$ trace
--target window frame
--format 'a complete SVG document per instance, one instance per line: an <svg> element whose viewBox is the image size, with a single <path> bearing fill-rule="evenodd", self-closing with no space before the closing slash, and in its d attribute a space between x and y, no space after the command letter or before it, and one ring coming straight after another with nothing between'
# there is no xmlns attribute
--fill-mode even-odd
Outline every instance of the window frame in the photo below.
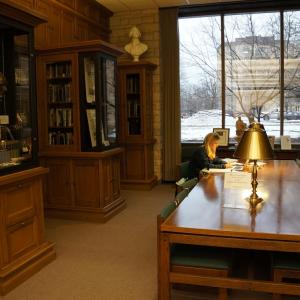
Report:
<svg viewBox="0 0 300 300"><path fill-rule="evenodd" d="M225 105L226 101L225 96L225 85L226 81L225 74L225 37L224 16L231 14L253 13L268 12L278 12L280 15L280 135L284 134L284 74L285 71L284 66L284 12L291 10L300 10L300 4L298 0L281 0L277 1L265 0L260 0L262 1L229 2L213 4L209 4L186 6L180 7L178 13L178 18L198 17L215 16L220 16L221 24L221 101L222 119L221 124L224 129L226 125L225 122L226 112ZM296 143L292 143L300 146L300 142ZM188 142L182 141L180 143L186 143Z"/></svg>

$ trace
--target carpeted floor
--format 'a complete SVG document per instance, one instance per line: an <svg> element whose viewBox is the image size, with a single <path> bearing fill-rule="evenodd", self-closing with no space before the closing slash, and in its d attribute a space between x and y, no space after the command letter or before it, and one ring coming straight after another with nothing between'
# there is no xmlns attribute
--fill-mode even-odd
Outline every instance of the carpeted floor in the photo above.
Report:
<svg viewBox="0 0 300 300"><path fill-rule="evenodd" d="M127 208L104 224L82 222L54 219L46 219L46 231L47 239L56 242L57 259L44 268L32 277L2 298L4 300L157 300L156 228L156 217L165 204L174 197L174 185L158 185L151 191L122 191L122 195L127 199ZM218 298L215 291L206 291L202 292L175 290L172 293L172 300L198 299L205 300L214 300ZM229 298L233 300L260 300L271 299L270 295L260 294L250 294L239 292L232 292Z"/></svg>

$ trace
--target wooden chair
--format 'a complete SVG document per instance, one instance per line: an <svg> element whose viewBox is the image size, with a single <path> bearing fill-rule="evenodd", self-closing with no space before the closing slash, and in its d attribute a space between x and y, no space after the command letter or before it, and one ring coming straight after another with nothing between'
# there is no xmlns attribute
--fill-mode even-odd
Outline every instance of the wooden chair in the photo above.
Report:
<svg viewBox="0 0 300 300"><path fill-rule="evenodd" d="M272 263L273 281L276 282L282 282L284 278L293 279L300 279L300 254L298 253L284 253L280 252L278 253L273 253L272 256ZM273 300L280 300L282 295L278 294L273 294Z"/></svg>
<svg viewBox="0 0 300 300"><path fill-rule="evenodd" d="M230 271L232 263L232 255L231 250L220 248L214 248L182 244L172 244L170 252L170 271L182 274L192 274L196 276L227 277ZM160 277L161 277L159 264L160 258L160 226L164 220L165 220L176 210L176 202L172 201L163 209L157 219L157 244L158 254L157 252L158 260L158 288L160 288ZM223 288L219 288L219 300L227 300L227 289ZM177 195L183 197L185 190L184 190ZM188 280L187 282L183 284L189 284Z"/></svg>
<svg viewBox="0 0 300 300"><path fill-rule="evenodd" d="M178 193L183 190L187 190L188 192L189 193L198 182L198 179L197 178L193 178L193 179L188 180L182 183L183 184L177 184L176 182L176 188L175 195L176 197Z"/></svg>
<svg viewBox="0 0 300 300"><path fill-rule="evenodd" d="M174 201L177 207L180 204L189 193L189 189L184 189L178 193L177 194L175 197L175 200Z"/></svg>
<svg viewBox="0 0 300 300"><path fill-rule="evenodd" d="M185 161L187 162L181 162L181 163L177 165L177 176L176 180L179 180L181 178L188 178L189 176L189 161Z"/></svg>

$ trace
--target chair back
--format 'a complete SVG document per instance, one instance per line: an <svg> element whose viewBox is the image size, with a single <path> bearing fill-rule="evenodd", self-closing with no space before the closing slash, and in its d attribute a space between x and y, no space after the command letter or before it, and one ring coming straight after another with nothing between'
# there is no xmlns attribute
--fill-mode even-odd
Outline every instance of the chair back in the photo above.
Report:
<svg viewBox="0 0 300 300"><path fill-rule="evenodd" d="M198 179L196 178L192 178L194 179L191 179L187 181L180 185L180 188L183 189L188 190L188 192L190 192L198 182Z"/></svg>
<svg viewBox="0 0 300 300"><path fill-rule="evenodd" d="M163 220L165 220L176 208L176 203L173 201L172 201L166 205L162 210L160 214L160 218Z"/></svg>
<svg viewBox="0 0 300 300"><path fill-rule="evenodd" d="M177 179L184 178L188 178L189 174L189 161L185 161L187 162L183 162L179 164L179 173L178 171L179 178Z"/></svg>
<svg viewBox="0 0 300 300"><path fill-rule="evenodd" d="M189 190L188 189L184 189L178 193L175 198L175 202L177 206L180 204L189 193Z"/></svg>

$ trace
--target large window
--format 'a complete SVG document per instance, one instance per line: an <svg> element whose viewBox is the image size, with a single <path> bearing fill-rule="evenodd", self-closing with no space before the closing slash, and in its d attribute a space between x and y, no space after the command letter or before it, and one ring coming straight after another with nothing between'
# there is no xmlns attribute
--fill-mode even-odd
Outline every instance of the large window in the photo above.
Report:
<svg viewBox="0 0 300 300"><path fill-rule="evenodd" d="M239 116L247 124L254 120L263 123L268 135L274 135L278 141L281 135L290 135L294 143L300 143L300 11L294 10L280 10L269 12L225 13L208 16L187 17L179 19L180 57L181 118L181 138L182 142L202 141L204 136L215 127L223 127L230 128L230 141L235 142L236 131L235 124Z"/></svg>

